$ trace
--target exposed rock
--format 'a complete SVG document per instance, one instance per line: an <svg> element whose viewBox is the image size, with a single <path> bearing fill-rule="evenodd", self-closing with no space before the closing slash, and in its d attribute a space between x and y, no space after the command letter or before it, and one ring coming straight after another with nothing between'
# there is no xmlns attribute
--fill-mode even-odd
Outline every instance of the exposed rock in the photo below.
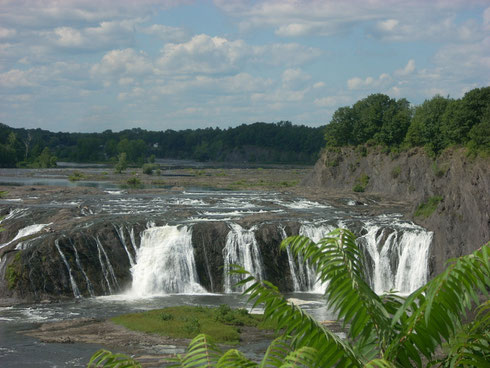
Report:
<svg viewBox="0 0 490 368"><path fill-rule="evenodd" d="M366 194L379 196L385 200L404 200L406 204L406 214L415 222L433 231L434 237L431 254L431 276L440 273L448 259L472 252L490 239L490 177L489 173L490 161L484 157L469 158L463 150L447 150L434 160L421 149L413 149L396 155L383 153L373 148L366 156L352 148L342 148L335 152L323 152L312 173L303 181L303 185L327 191L350 192L362 176L368 175L369 179L364 189ZM441 196L442 200L432 214L427 218L413 216L417 207L433 196Z"/></svg>

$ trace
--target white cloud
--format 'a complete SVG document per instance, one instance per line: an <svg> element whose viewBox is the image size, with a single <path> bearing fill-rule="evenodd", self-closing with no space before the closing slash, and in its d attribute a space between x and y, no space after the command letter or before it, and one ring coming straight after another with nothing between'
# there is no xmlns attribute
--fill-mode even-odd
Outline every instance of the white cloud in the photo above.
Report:
<svg viewBox="0 0 490 368"><path fill-rule="evenodd" d="M15 29L6 28L2 27L0 27L0 38L10 38L16 35L16 33L17 33Z"/></svg>
<svg viewBox="0 0 490 368"><path fill-rule="evenodd" d="M384 73L377 78L369 76L364 79L357 77L352 78L347 81L347 85L348 89L353 90L365 89L374 88L378 88L383 86L390 82L392 79L388 74Z"/></svg>
<svg viewBox="0 0 490 368"><path fill-rule="evenodd" d="M290 68L285 70L282 74L282 77L281 77L283 85L286 88L297 89L305 87L306 82L310 80L311 76L300 69L299 68L293 69Z"/></svg>
<svg viewBox="0 0 490 368"><path fill-rule="evenodd" d="M157 63L163 73L172 73L176 72L183 73L195 73L208 74L229 72L237 69L237 63L248 51L248 47L243 40L230 41L221 37L213 37L203 34L194 36L189 42L179 43L171 43L165 45L160 58Z"/></svg>
<svg viewBox="0 0 490 368"><path fill-rule="evenodd" d="M193 36L189 41L182 43L170 43L165 45L162 51L162 55L157 62L162 74L175 73L190 74L188 73L211 74L237 72L247 65L254 64L297 66L317 57L321 54L320 50L294 43L278 43L258 46L250 45L242 40L231 40L221 37L214 37L204 34Z"/></svg>
<svg viewBox="0 0 490 368"><path fill-rule="evenodd" d="M412 73L415 69L415 61L414 59L410 59L405 67L401 69L399 69L395 71L395 75L400 76L406 76Z"/></svg>
<svg viewBox="0 0 490 368"><path fill-rule="evenodd" d="M100 62L92 66L90 73L95 78L101 77L124 76L137 76L153 72L153 66L144 53L140 52L139 53L133 49L127 48L129 49L117 50L113 50L105 54Z"/></svg>

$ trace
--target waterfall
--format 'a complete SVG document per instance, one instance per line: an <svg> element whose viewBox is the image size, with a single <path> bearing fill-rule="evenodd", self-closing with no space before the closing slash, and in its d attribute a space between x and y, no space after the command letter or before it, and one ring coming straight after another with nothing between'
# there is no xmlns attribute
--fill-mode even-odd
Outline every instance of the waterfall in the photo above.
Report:
<svg viewBox="0 0 490 368"><path fill-rule="evenodd" d="M433 233L421 229L417 231L404 232L398 244L399 263L395 278L395 284L394 289L402 293L409 293L427 283L429 250L432 242Z"/></svg>
<svg viewBox="0 0 490 368"><path fill-rule="evenodd" d="M68 272L72 289L75 298L81 298L81 295L76 283L76 282L72 274L72 271L70 266L65 256L61 250L59 246L59 241L57 238L55 241L55 246L57 249L65 265Z"/></svg>
<svg viewBox="0 0 490 368"><path fill-rule="evenodd" d="M239 292L245 290L245 287L237 288L233 285L242 279L239 275L230 275L230 265L235 264L243 267L253 275L260 280L262 280L264 276L263 267L257 242L254 233L255 227L248 230L243 229L239 224L230 224L230 230L227 237L225 246L223 250L224 266L224 291L227 292L237 291Z"/></svg>
<svg viewBox="0 0 490 368"><path fill-rule="evenodd" d="M98 254L99 262L101 266L102 273L106 282L109 293L109 294L113 294L112 288L110 284L108 276L109 274L108 268L104 262L102 258L102 253L106 254L98 237L94 237L96 243ZM106 259L107 261L107 257L106 255Z"/></svg>
<svg viewBox="0 0 490 368"><path fill-rule="evenodd" d="M288 260L290 271L291 276L293 283L293 290L296 291L301 291L300 284L298 280L296 269L298 266L295 262L289 246L286 249ZM283 240L288 237L287 236L284 227L280 226L279 229Z"/></svg>
<svg viewBox="0 0 490 368"><path fill-rule="evenodd" d="M130 236L131 244L133 248L135 254L137 254L137 249L135 237L134 228L131 228L129 232Z"/></svg>
<svg viewBox="0 0 490 368"><path fill-rule="evenodd" d="M132 256L128 249L126 242L126 240L124 234L124 229L122 225L121 224L118 228L114 223L113 225L115 230L119 237L120 241L124 248L128 256L129 262L131 267L134 267L135 262L134 261Z"/></svg>
<svg viewBox="0 0 490 368"><path fill-rule="evenodd" d="M316 271L309 263L303 261L302 257L298 257L298 261L299 265L298 274L302 290L310 291L316 293L324 293L326 286L317 277ZM325 225L303 224L299 231L300 235L306 236L315 242L319 241L336 228L333 226Z"/></svg>
<svg viewBox="0 0 490 368"><path fill-rule="evenodd" d="M51 225L51 223L47 223L49 224L38 224L30 225L19 230L15 237L10 241L6 243L2 244L0 244L0 249L14 242L19 239L32 235L39 232L45 228L47 226Z"/></svg>
<svg viewBox="0 0 490 368"><path fill-rule="evenodd" d="M133 280L131 294L137 296L143 296L173 293L198 293L207 292L199 284L194 258L191 229L186 226L179 227L175 226L162 226L145 229L142 234L140 247L137 253L135 266L131 269Z"/></svg>
<svg viewBox="0 0 490 368"><path fill-rule="evenodd" d="M372 262L369 279L372 288L378 294L392 290L405 294L410 293L427 282L428 266L428 256L433 234L415 225L405 225L401 227L383 227L367 222L364 226L366 234L358 238L358 242L363 248Z"/></svg>
<svg viewBox="0 0 490 368"><path fill-rule="evenodd" d="M75 244L71 243L72 246L74 250L75 257L76 263L81 272L85 279L90 296L92 297L95 295L94 292L92 285L86 273L82 267L81 264L79 257L78 251L76 247L75 248Z"/></svg>

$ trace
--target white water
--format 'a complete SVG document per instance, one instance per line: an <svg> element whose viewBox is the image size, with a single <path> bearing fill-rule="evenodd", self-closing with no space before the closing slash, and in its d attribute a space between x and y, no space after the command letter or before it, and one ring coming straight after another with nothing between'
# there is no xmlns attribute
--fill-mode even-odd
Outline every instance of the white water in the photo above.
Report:
<svg viewBox="0 0 490 368"><path fill-rule="evenodd" d="M74 250L76 263L79 269L84 277L85 280L87 285L87 288L91 297L92 297L95 295L92 284L91 283L86 273L82 267L79 257L78 251L75 245L75 244L72 243L72 246Z"/></svg>
<svg viewBox="0 0 490 368"><path fill-rule="evenodd" d="M132 289L130 291L130 295L141 297L177 293L202 293L206 291L199 283L195 266L192 243L191 229L185 226L180 227L174 226L163 226L146 229L142 234L140 247L137 254L135 266L131 270L133 277Z"/></svg>
<svg viewBox="0 0 490 368"><path fill-rule="evenodd" d="M315 293L324 293L325 291L326 285L317 279L317 275L315 269L309 264L304 262L302 258L298 259L299 266L298 275L303 287L308 291ZM330 232L335 229L335 227L328 225L303 224L300 229L299 232L300 235L306 236L315 242L319 242L323 238Z"/></svg>
<svg viewBox="0 0 490 368"><path fill-rule="evenodd" d="M257 242L254 233L255 227L247 230L237 224L231 223L230 225L230 231L227 236L225 247L223 250L224 264L224 289L226 293L233 292L240 292L245 290L245 286L239 287L233 287L242 278L237 275L230 275L230 269L231 265L235 264L243 267L259 280L262 280L264 276L263 267Z"/></svg>
<svg viewBox="0 0 490 368"><path fill-rule="evenodd" d="M75 280L73 276L71 268L65 256L61 250L59 246L59 241L57 238L55 241L55 246L57 249L67 269L69 276L72 289L75 298L81 298L81 295Z"/></svg>
<svg viewBox="0 0 490 368"><path fill-rule="evenodd" d="M114 225L113 225L115 230L118 235L120 239L120 241L124 248L128 257L129 261L131 267L134 267L135 263L131 254L128 249L124 233L124 229L123 225L118 226Z"/></svg>
<svg viewBox="0 0 490 368"><path fill-rule="evenodd" d="M404 224L400 230L396 227L390 228L383 227L370 223L366 223L364 227L367 231L365 235L359 238L358 242L362 245L369 255L372 261L373 266L370 271L370 276L371 285L376 293L380 294L392 290L402 294L408 294L415 290L427 282L429 249L432 241L433 233L425 230L413 224Z"/></svg>
<svg viewBox="0 0 490 368"><path fill-rule="evenodd" d="M51 223L47 223L49 224L36 224L25 227L19 230L16 236L10 241L1 245L0 244L0 249L12 243L21 238L32 235L39 232L45 228L47 226L51 225Z"/></svg>
<svg viewBox="0 0 490 368"><path fill-rule="evenodd" d="M102 273L106 282L107 287L110 295L113 293L112 288L109 281L108 275L108 271L105 263L102 258L102 246L100 240L96 237L95 239L94 237L97 246L99 262L101 267Z"/></svg>

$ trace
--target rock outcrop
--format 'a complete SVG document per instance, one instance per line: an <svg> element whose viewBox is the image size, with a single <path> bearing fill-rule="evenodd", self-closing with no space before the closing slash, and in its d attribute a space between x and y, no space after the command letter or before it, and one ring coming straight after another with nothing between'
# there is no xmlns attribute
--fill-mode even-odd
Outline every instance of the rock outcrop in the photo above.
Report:
<svg viewBox="0 0 490 368"><path fill-rule="evenodd" d="M405 201L407 205L406 215L415 222L435 233L431 252L430 269L432 276L442 272L447 259L470 253L490 240L490 162L488 158L472 158L467 156L464 150L447 150L435 159L428 156L423 149L414 149L396 154L388 154L376 149L363 150L351 148L343 148L336 151L324 151L316 164L312 173L303 181L303 185L330 192L349 192L355 196L354 188L369 195L376 195L384 199ZM431 198L435 199L435 210L430 214L414 216L419 205L429 202Z"/></svg>

